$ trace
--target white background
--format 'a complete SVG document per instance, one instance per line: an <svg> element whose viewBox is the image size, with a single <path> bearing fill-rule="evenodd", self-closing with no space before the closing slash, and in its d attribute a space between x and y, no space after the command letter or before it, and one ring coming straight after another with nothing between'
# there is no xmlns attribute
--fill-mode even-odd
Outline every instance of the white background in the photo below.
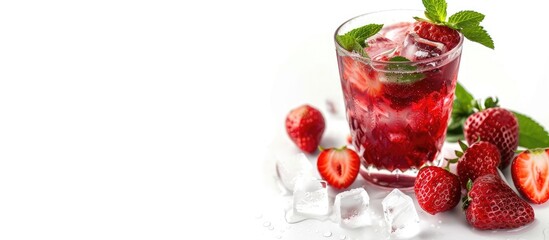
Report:
<svg viewBox="0 0 549 240"><path fill-rule="evenodd" d="M421 1L400 0L386 1L150 1L3 1L0 7L0 239L184 239L192 236L202 239L246 237L250 210L256 203L248 196L261 191L261 169L269 143L278 134L283 133L283 117L289 109L303 103L322 103L326 96L336 98L340 94L332 35L336 27L346 19L370 11L397 8L421 8ZM462 61L460 81L478 97L497 95L504 106L526 113L549 127L549 116L545 109L549 62L544 21L533 21L547 14L537 1L465 1L449 0L449 12L471 8L486 14L485 26L495 40L496 50L492 51L473 44L466 44L463 54L470 62Z"/></svg>

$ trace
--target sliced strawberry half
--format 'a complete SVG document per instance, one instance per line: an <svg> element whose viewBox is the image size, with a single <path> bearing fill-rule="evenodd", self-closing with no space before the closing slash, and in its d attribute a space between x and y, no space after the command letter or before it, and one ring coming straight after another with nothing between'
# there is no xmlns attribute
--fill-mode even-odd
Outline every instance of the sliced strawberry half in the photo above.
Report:
<svg viewBox="0 0 549 240"><path fill-rule="evenodd" d="M343 70L343 78L350 83L352 87L356 90L360 92L365 92L371 96L380 96L382 89L382 84L376 77L376 73L371 67L364 63L347 56L342 58Z"/></svg>
<svg viewBox="0 0 549 240"><path fill-rule="evenodd" d="M318 170L322 178L327 181L328 184L337 189L343 189L349 187L355 180L359 172L360 162L358 154L354 151L344 146L340 148L335 148L323 149L318 158L317 165Z"/></svg>
<svg viewBox="0 0 549 240"><path fill-rule="evenodd" d="M518 191L526 198L532 202L538 204L546 202L549 198L549 148L547 149L537 149L524 151L514 159L511 170L513 181Z"/></svg>

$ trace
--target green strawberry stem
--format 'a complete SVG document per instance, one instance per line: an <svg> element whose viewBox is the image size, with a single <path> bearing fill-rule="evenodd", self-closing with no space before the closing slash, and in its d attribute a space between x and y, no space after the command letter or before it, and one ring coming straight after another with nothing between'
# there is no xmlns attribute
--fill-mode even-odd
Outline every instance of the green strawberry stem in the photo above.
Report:
<svg viewBox="0 0 549 240"><path fill-rule="evenodd" d="M472 188L473 182L471 179L469 179L466 186L466 193L464 197L462 198L463 206L462 205L463 210L465 210L467 209L469 205L472 200L473 199L469 196L469 192L470 192Z"/></svg>
<svg viewBox="0 0 549 240"><path fill-rule="evenodd" d="M346 145L345 145L339 148L333 148L334 150L338 151L342 151L348 148L347 147ZM318 148L321 152L325 150L327 150L327 149L321 146L318 146Z"/></svg>
<svg viewBox="0 0 549 240"><path fill-rule="evenodd" d="M457 163L459 159L460 158L455 158L453 159L446 159L447 163L445 167L443 168L446 169L448 171L450 171L450 165L453 164Z"/></svg>

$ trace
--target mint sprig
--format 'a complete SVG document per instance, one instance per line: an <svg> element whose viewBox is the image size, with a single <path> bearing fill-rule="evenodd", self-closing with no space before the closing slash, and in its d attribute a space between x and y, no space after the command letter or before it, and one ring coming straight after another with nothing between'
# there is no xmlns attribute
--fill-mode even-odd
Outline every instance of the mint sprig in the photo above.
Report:
<svg viewBox="0 0 549 240"><path fill-rule="evenodd" d="M385 74L387 78L394 82L405 83L412 83L425 78L425 74L416 72L413 71L417 71L417 67L411 64L413 62L408 59L402 56L396 56L388 60L394 63L387 65L386 70L391 71Z"/></svg>
<svg viewBox="0 0 549 240"><path fill-rule="evenodd" d="M364 52L364 48L368 46L365 40L379 32L382 28L384 24L369 24L364 26L354 29L342 35L336 35L336 39L341 46L348 51L353 51L361 55L361 56L368 57L366 52Z"/></svg>
<svg viewBox="0 0 549 240"><path fill-rule="evenodd" d="M426 9L424 13L428 20L417 17L413 17L419 21L429 21L433 23L446 26L461 32L465 38L483 45L492 49L494 49L494 43L492 39L485 29L480 24L484 19L485 15L471 10L461 11L454 14L446 20L447 12L447 4L445 0L423 0L423 4Z"/></svg>
<svg viewBox="0 0 549 240"><path fill-rule="evenodd" d="M479 100L475 100L472 94L465 89L461 84L457 83L455 92L455 96L450 123L448 127L446 140L452 142L463 139L463 125L466 119L472 114L487 108L496 107L498 106L498 98L488 98L483 102ZM544 148L549 147L549 133L545 130L543 126L531 118L515 111L512 111L517 118L519 126L519 146L527 148Z"/></svg>

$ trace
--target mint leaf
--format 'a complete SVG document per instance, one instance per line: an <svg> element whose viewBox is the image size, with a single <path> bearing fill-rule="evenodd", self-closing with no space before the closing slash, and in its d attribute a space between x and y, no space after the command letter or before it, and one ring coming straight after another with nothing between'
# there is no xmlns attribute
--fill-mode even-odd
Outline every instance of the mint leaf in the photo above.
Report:
<svg viewBox="0 0 549 240"><path fill-rule="evenodd" d="M402 56L395 56L390 59L389 62L400 62L398 63L392 63L387 66L386 70L391 71L395 71L393 72L386 73L386 77L395 82L402 83L413 83L426 77L423 73L412 72L417 70L417 67L410 64L411 62L410 60Z"/></svg>
<svg viewBox="0 0 549 240"><path fill-rule="evenodd" d="M513 112L518 119L519 127L519 146L527 148L544 148L549 147L549 135L547 131L538 123L529 117L517 112Z"/></svg>
<svg viewBox="0 0 549 240"><path fill-rule="evenodd" d="M485 15L482 14L474 11L467 10L465 11L461 11L456 13L449 17L448 21L448 25L453 28L455 29L459 29L467 27L478 26L483 19L484 19Z"/></svg>
<svg viewBox="0 0 549 240"><path fill-rule="evenodd" d="M362 44L366 39L374 35L379 32L382 28L384 24L369 24L362 27L354 29L347 33L347 34L354 38L358 42Z"/></svg>
<svg viewBox="0 0 549 240"><path fill-rule="evenodd" d="M355 43L355 42L354 38L346 34L347 35L338 35L337 34L336 39L341 46L345 49L352 52L353 46Z"/></svg>
<svg viewBox="0 0 549 240"><path fill-rule="evenodd" d="M480 43L481 44L492 49L494 49L494 43L491 37L490 36L482 26L476 25L478 26L471 26L465 27L461 29L461 33L468 39L474 42Z"/></svg>
<svg viewBox="0 0 549 240"><path fill-rule="evenodd" d="M429 22L429 20L419 17L415 16L416 17L412 17L417 21L422 22Z"/></svg>
<svg viewBox="0 0 549 240"><path fill-rule="evenodd" d="M356 52L362 56L367 57L368 57L367 53L364 50L365 47L367 47L367 44L362 45L357 41L355 41L352 49Z"/></svg>
<svg viewBox="0 0 549 240"><path fill-rule="evenodd" d="M397 56L393 57L388 61L393 62L411 62L410 60L405 57L401 56Z"/></svg>
<svg viewBox="0 0 549 240"><path fill-rule="evenodd" d="M425 13L426 17L432 21L436 23L441 23L445 22L447 13L447 4L445 0L422 0L423 4L426 8Z"/></svg>
<svg viewBox="0 0 549 240"><path fill-rule="evenodd" d="M447 136L446 140L450 142L454 142L460 139L464 139L463 130L463 126L468 116L474 113L474 104L475 100L471 93L469 93L459 82L456 83L455 96L453 103L451 119L450 123L447 130Z"/></svg>
<svg viewBox="0 0 549 240"><path fill-rule="evenodd" d="M381 30L384 24L370 24L359 28L354 29L350 31L343 35L336 35L336 39L341 46L348 51L354 51L358 53L363 56L367 57L367 55L364 51L364 48L368 46L365 42L366 39L374 35Z"/></svg>

